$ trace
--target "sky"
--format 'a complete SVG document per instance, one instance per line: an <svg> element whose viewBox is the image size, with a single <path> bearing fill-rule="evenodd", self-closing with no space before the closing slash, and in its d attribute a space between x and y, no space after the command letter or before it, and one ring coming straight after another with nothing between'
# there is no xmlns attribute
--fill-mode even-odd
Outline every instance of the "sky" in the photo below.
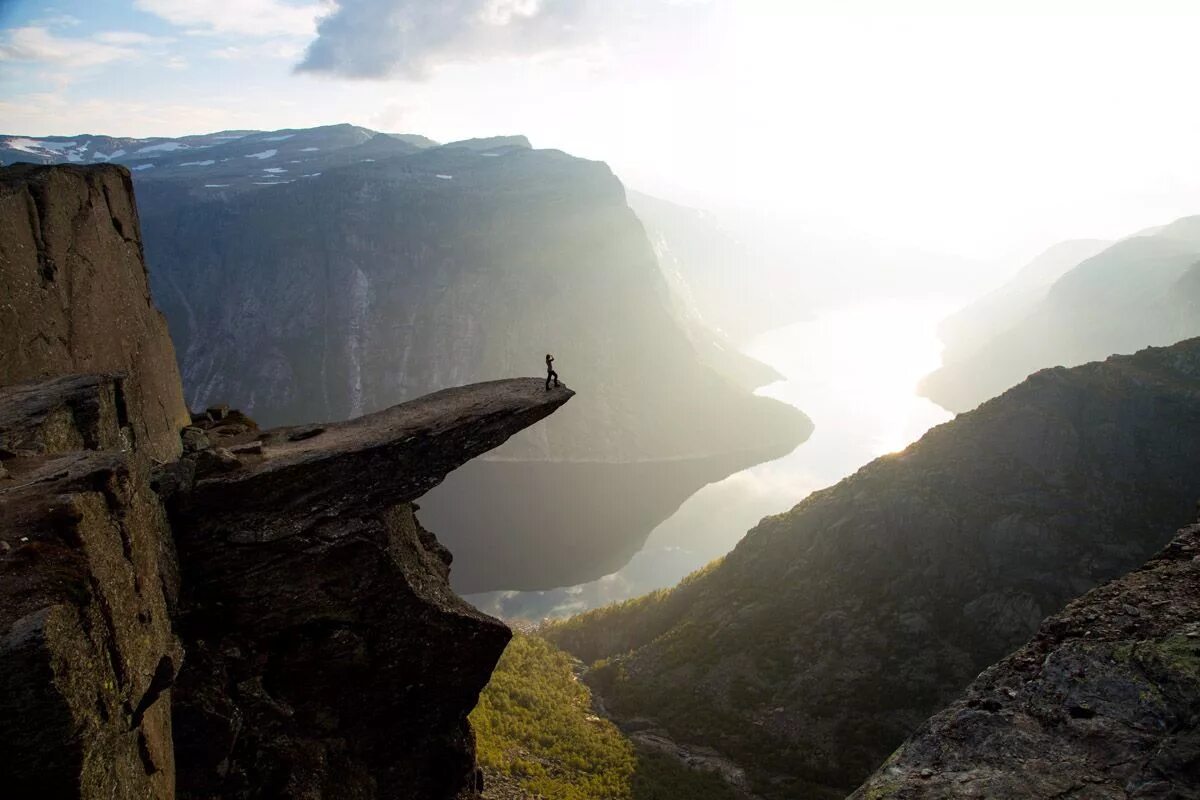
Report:
<svg viewBox="0 0 1200 800"><path fill-rule="evenodd" d="M1115 238L1200 210L1200 104L1195 101L1195 42L1200 40L1200 4L1170 0L1004 0L877 0L103 0L0 0L0 133L171 136L225 129L274 129L349 122L384 131L420 133L441 141L522 132L536 145L608 162L627 185L686 204L779 222L806 230L952 253L1011 270L1053 242L1079 237Z"/></svg>

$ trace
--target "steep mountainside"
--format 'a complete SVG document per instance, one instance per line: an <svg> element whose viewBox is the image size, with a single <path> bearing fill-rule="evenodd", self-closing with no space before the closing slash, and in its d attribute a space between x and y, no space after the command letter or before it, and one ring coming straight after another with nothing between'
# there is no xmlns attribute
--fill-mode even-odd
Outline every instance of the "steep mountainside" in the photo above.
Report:
<svg viewBox="0 0 1200 800"><path fill-rule="evenodd" d="M840 796L854 787L932 712L953 698L979 671L1028 638L1042 619L1085 590L1141 564L1188 517L1200 492L1200 452L1192 444L1200 434L1200 338L1080 367L1044 371L977 409L933 430L903 452L878 459L830 489L815 493L787 513L762 520L725 559L671 591L583 615L548 631L552 640L585 660L613 658L593 675L611 709L621 717L651 717L679 739L710 745L759 772L759 793L779 797Z"/></svg>
<svg viewBox="0 0 1200 800"><path fill-rule="evenodd" d="M1197 312L1200 266L1200 217L1189 217L1147 234L1124 239L1083 261L1058 278L1047 291L1019 291L1003 296L1002 314L987 301L962 313L974 319L968 326L952 320L943 330L947 343L945 366L923 379L921 390L926 396L953 411L965 411L1008 388L1036 370L1056 365L1071 366L1120 352L1131 352L1141 347L1166 345L1200 333L1200 316ZM1094 245L1081 242L1082 253ZM1056 249L1043 257L1056 256Z"/></svg>
<svg viewBox="0 0 1200 800"><path fill-rule="evenodd" d="M1200 796L1200 593L1200 526L1187 527L1143 568L1088 593L1043 623L1033 641L980 675L961 698L929 721L854 794L851 800L983 798L1113 797L1183 798Z"/></svg>
<svg viewBox="0 0 1200 800"><path fill-rule="evenodd" d="M755 333L794 320L785 309L789 298L781 297L779 282L763 279L778 266L770 259L712 214L637 192L630 191L629 204L644 223L669 279L674 279L676 292L689 311L713 329L740 341Z"/></svg>
<svg viewBox="0 0 1200 800"><path fill-rule="evenodd" d="M942 321L939 327L939 334L946 346L943 356L943 363L954 363L967 359L996 335L1019 323L1047 294L1054 283L1067 272L1111 246L1112 242L1100 240L1071 240L1054 245L1027 264L1005 284Z"/></svg>
<svg viewBox="0 0 1200 800"><path fill-rule="evenodd" d="M784 210L766 205L767 213L739 213L729 208L720 216L633 191L629 193L629 204L643 221L658 252L666 254L664 269L677 275L687 287L687 298L706 325L742 344L758 334L799 321L831 308L850 306L874 299L939 295L965 296L978 291L983 270L978 265L959 257L913 248L902 243L873 241L865 232L856 235L830 236L815 232L800 220L771 216Z"/></svg>
<svg viewBox="0 0 1200 800"><path fill-rule="evenodd" d="M166 313L179 351L187 399L195 407L227 401L270 425L352 417L453 385L541 371L547 351L580 397L554 419L455 474L423 502L424 514L458 556L454 581L462 591L546 588L583 582L617 570L635 553L650 530L697 488L753 464L788 453L809 435L811 423L791 406L751 395L744 387L771 379L727 351L725 360L743 387L705 364L705 340L680 327L650 241L626 201L623 187L605 165L533 148L520 136L435 146L346 125L321 129L215 135L139 145L130 153L140 196L154 295ZM64 158L81 154L48 140Z"/></svg>
<svg viewBox="0 0 1200 800"><path fill-rule="evenodd" d="M509 629L466 604L449 588L450 553L417 520L413 503L454 469L556 411L574 394L564 387L547 392L538 379L510 379L451 389L348 421L260 431L251 419L222 405L188 419L167 331L149 297L128 171L119 166L8 168L0 171L0 227L6 234L0 286L12 288L0 351L7 369L39 379L0 385L0 779L5 798L299 798L477 800L480 788L468 715L510 636Z"/></svg>
<svg viewBox="0 0 1200 800"><path fill-rule="evenodd" d="M628 202L645 225L669 293L669 306L678 323L687 335L701 361L745 388L754 389L782 378L778 372L738 351L735 337L727 331L746 332L745 324L736 321L746 315L755 316L752 310L761 305L750 298L747 290L753 287L755 292L770 295L765 282L754 279L750 270L754 260L751 252L724 230L713 215L679 206L631 191ZM759 316L756 324L770 328L771 322ZM736 275L737 287L729 285Z"/></svg>

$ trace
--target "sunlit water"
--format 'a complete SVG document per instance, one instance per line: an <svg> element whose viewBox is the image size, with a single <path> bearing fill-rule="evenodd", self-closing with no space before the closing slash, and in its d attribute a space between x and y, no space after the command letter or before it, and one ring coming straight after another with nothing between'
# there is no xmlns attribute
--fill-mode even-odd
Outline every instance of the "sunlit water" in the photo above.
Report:
<svg viewBox="0 0 1200 800"><path fill-rule="evenodd" d="M936 324L957 306L947 298L878 301L832 310L813 319L768 332L751 343L744 351L779 371L786 378L758 392L798 407L814 419L815 433L789 456L742 471L696 492L674 515L653 530L644 548L620 571L587 584L542 592L496 592L467 598L482 609L508 619L537 619L570 614L673 585L690 572L726 553L764 516L788 510L813 491L833 484L878 456L904 448L930 428L951 418L951 414L915 393L919 379L940 365L941 345L936 336Z"/></svg>

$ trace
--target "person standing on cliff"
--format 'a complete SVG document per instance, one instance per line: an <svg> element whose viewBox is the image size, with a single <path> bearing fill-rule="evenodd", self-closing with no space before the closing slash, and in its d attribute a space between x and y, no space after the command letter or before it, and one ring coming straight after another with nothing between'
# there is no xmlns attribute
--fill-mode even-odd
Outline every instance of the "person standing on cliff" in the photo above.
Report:
<svg viewBox="0 0 1200 800"><path fill-rule="evenodd" d="M558 374L553 367L554 358L550 353L545 356L547 370L546 387L546 391L550 390L552 381L555 388L559 386Z"/></svg>

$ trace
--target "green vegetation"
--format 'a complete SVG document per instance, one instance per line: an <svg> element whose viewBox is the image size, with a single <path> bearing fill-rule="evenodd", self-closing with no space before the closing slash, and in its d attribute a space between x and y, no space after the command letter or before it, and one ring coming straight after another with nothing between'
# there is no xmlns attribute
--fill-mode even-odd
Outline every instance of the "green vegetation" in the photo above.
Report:
<svg viewBox="0 0 1200 800"><path fill-rule="evenodd" d="M724 559L718 558L687 576L674 588L662 589L631 599L576 615L566 620L551 622L541 629L545 638L588 663L628 653L653 641L674 626L691 606L690 592L702 579L715 571Z"/></svg>
<svg viewBox="0 0 1200 800"><path fill-rule="evenodd" d="M594 714L590 691L576 677L570 657L539 637L517 634L507 648L470 719L476 731L479 761L486 773L517 783L525 794L560 800L674 800L683 796L700 800L732 800L736 795L718 776L691 771L667 755L639 753L613 723Z"/></svg>

